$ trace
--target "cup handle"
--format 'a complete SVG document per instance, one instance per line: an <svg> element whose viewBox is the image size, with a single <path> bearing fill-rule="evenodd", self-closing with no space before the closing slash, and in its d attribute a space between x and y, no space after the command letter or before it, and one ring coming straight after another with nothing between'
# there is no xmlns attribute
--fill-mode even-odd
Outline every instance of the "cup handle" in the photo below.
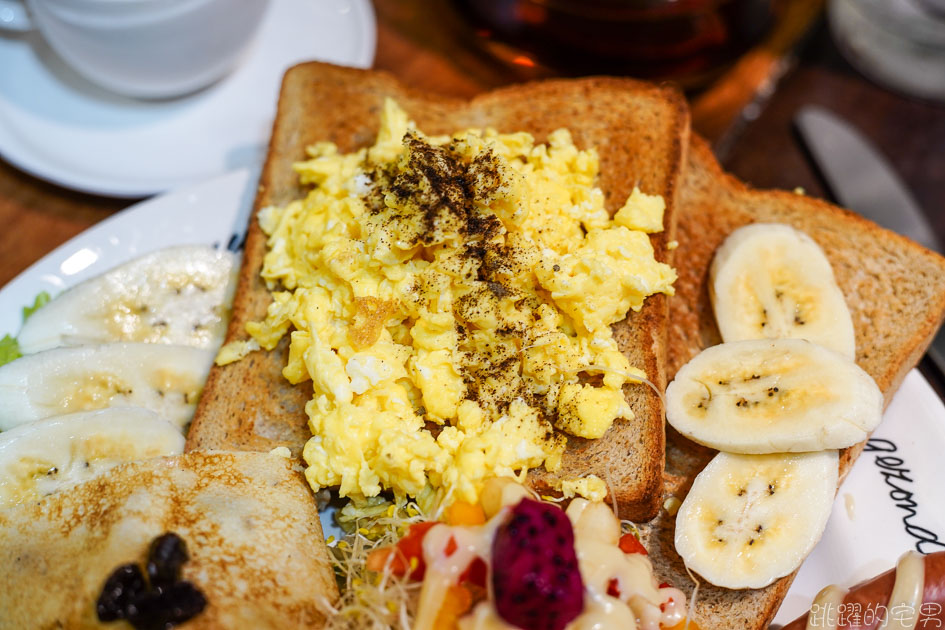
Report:
<svg viewBox="0 0 945 630"><path fill-rule="evenodd" d="M0 0L0 30L23 32L29 31L33 29L33 24L25 5L21 0Z"/></svg>

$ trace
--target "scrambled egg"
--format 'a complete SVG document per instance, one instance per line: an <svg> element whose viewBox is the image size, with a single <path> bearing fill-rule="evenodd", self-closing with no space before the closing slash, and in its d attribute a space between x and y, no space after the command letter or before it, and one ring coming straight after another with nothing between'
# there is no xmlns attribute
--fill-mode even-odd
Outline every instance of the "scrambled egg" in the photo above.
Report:
<svg viewBox="0 0 945 630"><path fill-rule="evenodd" d="M450 137L425 137L393 101L386 102L375 145L351 154L340 154L332 143L310 146L310 159L296 165L302 183L314 186L306 198L260 212L259 223L269 238L262 274L274 295L265 320L246 325L253 339L268 350L289 333L291 350L283 374L292 384L311 380L315 395L306 407L312 436L304 448L307 478L314 489L340 485L340 494L362 501L390 488L399 499L435 494L438 502L476 501L484 478L523 475L532 467L558 468L568 434L599 439L617 418L633 418L621 388L645 376L620 353L609 328L655 292L671 294L675 271L656 260L647 233L662 230L663 199L636 190L613 218L606 212L602 190L596 187L598 153L576 148L567 130L557 130L541 145L526 133L501 134L491 129L462 131ZM246 347L224 350L229 360L237 360Z"/></svg>
<svg viewBox="0 0 945 630"><path fill-rule="evenodd" d="M608 494L608 488L604 481L594 474L581 478L563 480L557 485L556 489L560 491L565 498L572 498L576 496L580 496L595 502L603 502Z"/></svg>

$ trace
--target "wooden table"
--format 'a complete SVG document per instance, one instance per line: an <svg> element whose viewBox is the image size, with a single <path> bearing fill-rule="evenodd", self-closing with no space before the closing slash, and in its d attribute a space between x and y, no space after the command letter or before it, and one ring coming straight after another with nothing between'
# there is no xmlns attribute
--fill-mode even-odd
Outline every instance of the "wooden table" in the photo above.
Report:
<svg viewBox="0 0 945 630"><path fill-rule="evenodd" d="M822 19L818 19L805 44L797 47L797 62L766 102L748 110L752 116L735 126L713 124L705 117L695 119L695 128L717 137L726 132L719 154L725 167L757 187L804 188L812 195L826 196L825 188L801 151L791 128L791 118L799 105L811 102L827 105L866 131L897 168L933 221L941 238L945 238L945 108L891 93L860 76L837 54ZM443 13L430 10L430 0L375 0L379 33L374 67L391 72L405 82L419 88L463 97L521 79L523 70L499 63L443 26ZM75 193L31 177L0 161L0 268L0 287L61 243L126 206L131 202Z"/></svg>

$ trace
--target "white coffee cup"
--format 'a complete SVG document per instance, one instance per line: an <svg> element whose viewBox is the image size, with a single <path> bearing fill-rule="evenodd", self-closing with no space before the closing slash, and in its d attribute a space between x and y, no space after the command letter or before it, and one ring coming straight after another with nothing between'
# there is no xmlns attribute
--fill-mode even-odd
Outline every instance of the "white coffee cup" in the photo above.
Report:
<svg viewBox="0 0 945 630"><path fill-rule="evenodd" d="M0 0L0 29L19 31L38 30L52 49L76 72L95 84L123 95L142 98L167 98L194 92L220 79L232 69L250 43L263 18L269 0L25 0Z"/></svg>

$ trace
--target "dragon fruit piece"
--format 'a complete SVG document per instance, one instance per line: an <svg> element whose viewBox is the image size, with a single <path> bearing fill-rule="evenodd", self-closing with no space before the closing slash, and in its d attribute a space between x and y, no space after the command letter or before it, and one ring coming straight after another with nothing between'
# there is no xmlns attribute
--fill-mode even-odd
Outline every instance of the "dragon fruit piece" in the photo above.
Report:
<svg viewBox="0 0 945 630"><path fill-rule="evenodd" d="M525 630L561 630L582 612L584 604L584 587L574 547L574 536L571 523L564 511L553 505L525 498L514 507L508 520L498 528L492 546L493 559L492 586L497 612L505 621Z"/></svg>

